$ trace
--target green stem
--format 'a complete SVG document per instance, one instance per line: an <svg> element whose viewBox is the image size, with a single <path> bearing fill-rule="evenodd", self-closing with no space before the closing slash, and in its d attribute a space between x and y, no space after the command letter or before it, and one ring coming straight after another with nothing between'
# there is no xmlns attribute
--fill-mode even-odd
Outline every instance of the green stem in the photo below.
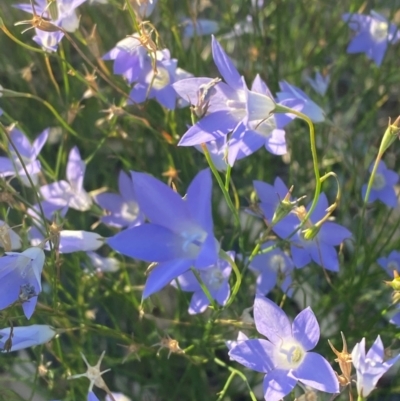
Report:
<svg viewBox="0 0 400 401"><path fill-rule="evenodd" d="M234 217L235 221L237 227L240 228L240 221L238 212L236 209L224 184L219 173L216 168L213 162L207 147L205 144L202 144L202 149L203 151L210 168L213 174L216 179L225 199L228 206Z"/></svg>
<svg viewBox="0 0 400 401"><path fill-rule="evenodd" d="M226 364L221 360L217 358L214 358L214 362L218 365L223 367L229 370L232 374L236 375L238 375L245 383L248 389L250 397L252 401L257 401L257 399L255 395L250 386L246 377L243 373L238 370L231 367ZM226 383L221 393L224 391L226 392L229 385L227 387ZM231 378L232 375L228 378L229 383L230 383L232 379ZM218 399L218 400L222 399L221 395Z"/></svg>

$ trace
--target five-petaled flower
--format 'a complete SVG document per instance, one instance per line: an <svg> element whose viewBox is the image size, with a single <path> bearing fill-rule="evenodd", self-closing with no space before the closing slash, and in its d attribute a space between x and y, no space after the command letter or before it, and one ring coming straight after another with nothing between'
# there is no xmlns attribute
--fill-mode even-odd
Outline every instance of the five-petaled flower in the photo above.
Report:
<svg viewBox="0 0 400 401"><path fill-rule="evenodd" d="M0 310L4 309L12 304L16 302L22 303L22 307L27 318L31 317L35 309L38 295L41 291L41 275L45 259L44 251L38 247L31 247L21 253L15 252L6 252L5 256L0 258Z"/></svg>
<svg viewBox="0 0 400 401"><path fill-rule="evenodd" d="M284 218L281 222L273 227L274 232L284 239L289 239L291 247L291 253L294 264L297 268L301 268L313 261L327 270L335 271L339 271L339 262L337 253L334 247L341 244L343 241L351 236L351 232L346 228L336 223L326 221L317 227L316 223L323 219L326 215L329 204L325 194L321 192L315 208L307 222L300 228L299 227L311 205L310 203L307 208L302 207L298 207L295 214L293 213ZM314 235L306 237L306 230ZM290 239L289 237L296 229L297 231Z"/></svg>
<svg viewBox="0 0 400 401"><path fill-rule="evenodd" d="M41 203L46 217L50 219L55 211L60 210L61 215L65 215L68 209L71 208L81 211L85 211L89 210L92 204L92 200L90 196L83 187L84 175L85 175L86 165L84 161L82 161L78 148L75 147L70 150L66 171L67 181L63 180L52 183L41 187L40 190L41 194L45 200Z"/></svg>
<svg viewBox="0 0 400 401"><path fill-rule="evenodd" d="M357 390L360 397L367 397L372 392L381 376L400 359L400 354L391 359L384 362L384 348L379 334L374 343L366 354L365 351L365 338L362 339L360 343L357 343L352 352L352 361L357 373Z"/></svg>
<svg viewBox="0 0 400 401"><path fill-rule="evenodd" d="M394 186L399 180L399 175L395 172L388 169L383 161L379 161L379 162L374 178L369 196L368 202L370 203L379 200L383 203L392 208L396 207L398 203L397 196L395 191ZM367 184L364 184L362 188L362 198L364 199L366 194L367 188ZM370 164L369 172L372 172L374 163Z"/></svg>
<svg viewBox="0 0 400 401"><path fill-rule="evenodd" d="M230 293L229 279L231 272L231 267L228 261L221 259L219 259L215 265L198 271L200 279L208 290L212 298L217 301L219 305L224 306L228 300ZM172 285L185 291L192 292L194 293L189 306L189 313L194 314L201 313L210 305L210 301L201 286L195 275L191 270L177 277L176 281L171 282ZM234 252L228 250L227 254L230 259L234 260Z"/></svg>
<svg viewBox="0 0 400 401"><path fill-rule="evenodd" d="M265 93L259 93L248 89L243 77L239 73L232 62L216 39L212 36L212 49L214 61L225 82L218 82L210 78L190 78L179 81L172 86L182 98L187 100L194 106L198 106L200 98L207 104L205 115L183 135L179 143L180 146L192 146L216 140L232 132L232 136L239 137L247 130L259 132L257 145L257 149L266 143L265 134L266 125L268 125L268 134L272 132L275 127L275 121L271 114L276 106L275 102L272 97ZM233 155L230 164L237 158ZM282 145L282 137L280 137L280 145Z"/></svg>
<svg viewBox="0 0 400 401"><path fill-rule="evenodd" d="M319 326L314 314L309 307L299 313L291 324L283 310L270 300L262 296L256 296L254 307L254 317L257 331L269 339L251 339L240 341L230 349L229 354L230 358L240 363L248 368L265 374L263 385L265 401L279 401L292 391L298 381L305 385L324 392L333 393L339 393L339 383L331 366L321 355L310 351L316 346L320 336Z"/></svg>
<svg viewBox="0 0 400 401"><path fill-rule="evenodd" d="M150 222L123 231L108 239L107 243L115 250L125 255L149 262L157 262L156 267L152 270L147 279L143 294L144 299L161 289L177 277L189 270L192 266L198 269L203 269L213 265L217 262L219 245L213 233L213 224L211 210L211 195L212 183L210 171L206 169L199 172L190 185L184 199L164 183L145 173L132 172L132 179L139 207Z"/></svg>
<svg viewBox="0 0 400 401"><path fill-rule="evenodd" d="M400 32L396 25L388 22L386 18L374 11L371 11L369 16L360 14L346 13L342 15L342 20L349 24L350 29L356 32L352 40L347 47L347 53L364 53L379 66L381 65L387 49L388 45L397 43L400 39Z"/></svg>
<svg viewBox="0 0 400 401"><path fill-rule="evenodd" d="M278 283L282 290L282 291L290 296L293 294L293 288L291 288L292 279L291 274L294 268L293 262L287 254L278 248L274 248L275 244L273 241L268 241L262 245L261 249L264 250L270 247L273 248L267 252L256 255L250 263L249 265L249 269L257 273L257 292L263 295L268 294Z"/></svg>
<svg viewBox="0 0 400 401"><path fill-rule="evenodd" d="M137 203L132 180L125 172L121 171L119 175L118 185L120 194L110 193L103 193L99 194L94 197L95 202L97 203L108 212L106 216L102 216L100 220L106 224L117 227L132 227L143 223L144 217L140 211Z"/></svg>
<svg viewBox="0 0 400 401"><path fill-rule="evenodd" d="M45 0L35 0L35 5L34 7L37 15L50 19L50 22L55 25L68 32L73 32L77 30L79 26L79 18L76 12L77 8L87 0L57 0L56 2L50 3ZM47 51L56 51L58 44L64 36L62 30L50 32L35 28L36 35L32 39ZM26 4L19 4L14 6L29 13L33 13L32 5Z"/></svg>
<svg viewBox="0 0 400 401"><path fill-rule="evenodd" d="M24 185L30 187L31 185L26 173L28 173L34 186L38 183L38 175L41 169L41 165L37 158L48 137L49 131L48 129L44 130L34 141L32 145L28 138L19 130L13 127L9 130L9 136L12 142L8 145L10 158L4 157L0 157L0 177L18 176ZM22 162L24 163L26 170L23 167ZM16 151L14 148L15 145Z"/></svg>
<svg viewBox="0 0 400 401"><path fill-rule="evenodd" d="M378 258L377 262L391 277L393 276L393 272L396 271L400 274L400 252L394 250L387 256L389 257L382 257Z"/></svg>

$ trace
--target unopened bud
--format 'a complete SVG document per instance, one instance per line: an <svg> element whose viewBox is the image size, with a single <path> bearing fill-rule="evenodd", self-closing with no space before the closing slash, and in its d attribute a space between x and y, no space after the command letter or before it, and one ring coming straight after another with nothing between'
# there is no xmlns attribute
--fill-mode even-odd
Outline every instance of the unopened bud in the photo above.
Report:
<svg viewBox="0 0 400 401"><path fill-rule="evenodd" d="M386 130L382 139L381 144L379 150L379 154L382 155L391 145L395 140L397 138L399 138L400 132L400 117L399 115L392 125L390 119L389 120L388 128Z"/></svg>

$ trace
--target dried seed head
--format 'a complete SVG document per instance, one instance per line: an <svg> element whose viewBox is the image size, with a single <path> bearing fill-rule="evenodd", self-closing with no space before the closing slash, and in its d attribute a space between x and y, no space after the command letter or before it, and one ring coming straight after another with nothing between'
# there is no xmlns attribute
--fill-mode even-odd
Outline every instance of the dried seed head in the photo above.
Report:
<svg viewBox="0 0 400 401"><path fill-rule="evenodd" d="M172 352L173 353L181 354L185 352L179 347L179 345L178 341L173 339L167 335L165 336L167 337L162 338L159 343L154 344L151 346L159 346L157 353L158 356L160 352L163 348L165 348L169 350L168 357L167 356L168 360Z"/></svg>
<svg viewBox="0 0 400 401"><path fill-rule="evenodd" d="M343 345L343 349L340 353L328 339L328 342L332 350L338 358L334 359L339 365L342 375L337 375L339 382L341 386L346 386L351 383L352 358L348 352L346 339L345 338L343 332L341 332L342 339Z"/></svg>

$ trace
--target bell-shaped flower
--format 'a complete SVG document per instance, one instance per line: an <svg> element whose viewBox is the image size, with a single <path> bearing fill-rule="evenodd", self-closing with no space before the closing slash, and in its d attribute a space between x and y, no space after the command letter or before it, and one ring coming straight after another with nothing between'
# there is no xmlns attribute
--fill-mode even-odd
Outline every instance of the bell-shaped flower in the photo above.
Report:
<svg viewBox="0 0 400 401"><path fill-rule="evenodd" d="M24 311L25 316L29 319L32 315L35 309L38 295L41 291L41 275L45 259L44 253L42 249L37 247L31 247L21 253L15 252L6 252L4 256L0 258L0 310L4 309L16 302L20 302Z"/></svg>
<svg viewBox="0 0 400 401"><path fill-rule="evenodd" d="M140 210L137 202L131 177L128 176L125 172L121 171L119 175L118 185L120 194L110 193L102 193L95 196L94 201L107 211L107 215L100 218L103 223L111 226L120 227L132 227L143 223L144 217Z"/></svg>
<svg viewBox="0 0 400 401"><path fill-rule="evenodd" d="M229 352L229 357L250 369L265 374L263 385L265 401L279 401L292 391L298 381L317 390L329 393L339 393L339 383L334 371L326 359L320 355L310 351L317 345L320 335L319 325L312 310L308 307L297 315L292 324L282 309L270 300L262 296L256 296L254 307L254 320L258 332L269 339L251 339L238 342Z"/></svg>
<svg viewBox="0 0 400 401"><path fill-rule="evenodd" d="M323 97L326 93L330 82L330 75L328 74L322 75L318 70L315 74L315 78L312 78L309 76L306 77L306 80L309 84L314 90L316 92Z"/></svg>
<svg viewBox="0 0 400 401"><path fill-rule="evenodd" d="M387 272L389 276L393 277L393 272L395 271L399 273L400 273L400 252L394 250L387 256L389 257L382 257L378 258L377 263Z"/></svg>
<svg viewBox="0 0 400 401"><path fill-rule="evenodd" d="M77 30L79 26L79 18L76 12L77 8L87 0L58 0L55 2L50 4L45 0L35 0L34 7L37 15L42 16L50 20L50 22L68 32L73 32ZM48 51L56 51L59 43L65 34L61 31L49 32L35 28L36 34L33 38L33 40ZM32 5L28 4L17 4L16 7L29 13L33 13Z"/></svg>
<svg viewBox="0 0 400 401"><path fill-rule="evenodd" d="M284 293L286 293L291 297L293 293L293 289L290 287L292 282L291 274L294 268L293 262L287 254L278 248L274 248L265 253L261 253L255 256L249 265L249 269L257 273L257 294L266 295L278 284ZM264 250L275 245L274 241L268 241L261 246L261 249Z"/></svg>
<svg viewBox="0 0 400 401"><path fill-rule="evenodd" d="M153 12L158 2L158 0L133 0L135 1L131 1L132 6L136 13L140 18L141 19L148 18Z"/></svg>
<svg viewBox="0 0 400 401"><path fill-rule="evenodd" d="M227 260L219 259L216 264L207 268L198 271L198 273L202 282L208 290L212 298L221 306L225 305L229 298L230 292L229 279L231 272L231 266ZM193 292L193 295L189 307L189 314L196 314L204 312L210 304L210 301L201 286L193 271L188 271L176 278L176 280L171 282L171 285L184 291ZM234 252L228 250L227 255L233 260L234 258Z"/></svg>
<svg viewBox="0 0 400 401"><path fill-rule="evenodd" d="M41 187L40 192L45 201L42 205L45 215L50 220L54 211L61 210L64 216L69 207L81 211L85 211L89 210L92 204L92 200L90 196L83 187L86 164L82 160L78 148L75 147L70 150L66 171L67 181L63 180L52 183Z"/></svg>
<svg viewBox="0 0 400 401"><path fill-rule="evenodd" d="M0 221L0 247L4 248L5 252L6 251L16 250L21 248L22 241L20 237L15 231L11 229L7 223L1 220Z"/></svg>
<svg viewBox="0 0 400 401"><path fill-rule="evenodd" d="M391 23L383 16L374 11L371 11L369 16L355 13L346 13L342 15L342 20L348 24L351 30L355 31L355 34L347 48L347 53L365 53L368 58L373 60L377 66L380 66L385 55L388 45L397 43L400 39L400 32L398 28L395 24Z"/></svg>
<svg viewBox="0 0 400 401"><path fill-rule="evenodd" d="M168 109L173 110L176 108L178 96L172 85L175 82L193 75L177 67L177 59L171 59L169 50L167 49L156 52L156 66L155 64L156 71L151 63L144 66L144 67L135 85L128 96L133 102L140 103L144 102L147 99L156 99L160 104Z"/></svg>
<svg viewBox="0 0 400 401"><path fill-rule="evenodd" d="M219 245L213 234L213 225L211 209L211 199L212 183L210 171L206 169L198 173L190 185L184 199L164 183L145 173L132 172L133 184L140 210L141 210L150 222L120 232L106 241L114 250L131 257L149 262L156 262L157 264L151 271L147 279L143 294L143 299L158 291L180 275L186 272L192 266L198 269L203 269L216 264L218 257Z"/></svg>
<svg viewBox="0 0 400 401"><path fill-rule="evenodd" d="M281 91L277 93L277 98L279 102L294 100L300 101L296 108L298 110L309 117L312 121L316 123L323 122L325 119L325 114L323 110L313 101L300 89L293 85L292 85L285 81L281 81L279 84Z"/></svg>
<svg viewBox="0 0 400 401"><path fill-rule="evenodd" d="M38 181L38 177L41 167L40 163L37 158L48 137L49 129L44 130L34 141L32 145L28 138L20 131L14 127L8 132L11 140L18 152L34 185L37 185ZM31 185L20 160L14 148L10 143L8 147L9 149L10 158L4 157L0 157L0 177L18 176L24 185L30 187Z"/></svg>
<svg viewBox="0 0 400 401"><path fill-rule="evenodd" d="M228 166L226 159L228 153L227 140L227 136L224 136L214 141L207 142L205 145L207 148L213 163L217 170L222 171L226 171ZM203 149L200 145L196 145L195 148L202 153L204 153Z"/></svg>
<svg viewBox="0 0 400 401"><path fill-rule="evenodd" d="M291 246L291 253L293 261L296 267L301 268L313 261L324 268L335 272L339 271L339 261L335 246L339 245L346 239L351 237L351 232L346 228L336 223L327 221L318 227L314 225L325 217L329 206L325 193L321 193L317 202L316 207L306 223L299 229L301 222L311 205L311 202L306 209L303 207L297 208L298 211L289 215L278 224L273 227L274 232L283 239L289 239ZM315 230L313 236L308 237L304 234L306 229L311 230ZM298 229L290 239L289 236L297 229Z"/></svg>
<svg viewBox="0 0 400 401"><path fill-rule="evenodd" d="M364 398L369 396L376 386L378 381L399 359L400 355L398 355L391 359L384 362L384 348L379 334L374 343L367 353L365 351L365 338L362 339L361 342L356 344L351 354L352 358L352 361L357 373L357 387L358 395Z"/></svg>
<svg viewBox="0 0 400 401"><path fill-rule="evenodd" d="M11 352L16 351L38 345L44 344L50 341L56 334L56 330L52 327L48 325L32 325L28 326L10 327L0 330L0 349L3 352Z"/></svg>
<svg viewBox="0 0 400 401"><path fill-rule="evenodd" d="M388 169L383 161L379 161L372 186L369 196L368 202L370 203L379 200L386 205L393 208L397 206L398 202L396 193L394 187L397 183L399 179L399 175L394 171ZM367 184L364 184L362 188L362 197L364 200L367 189ZM372 172L374 163L370 164L369 172Z"/></svg>
<svg viewBox="0 0 400 401"><path fill-rule="evenodd" d="M212 50L214 62L225 82L220 82L210 78L191 78L179 81L172 86L183 99L189 101L194 107L199 107L199 104L204 104L202 118L185 133L179 142L179 146L192 146L213 141L233 131L233 136L237 130L241 132L248 128L248 123L267 120L275 109L276 105L272 97L265 94L248 90L247 85L232 62L216 39L212 36Z"/></svg>
<svg viewBox="0 0 400 401"><path fill-rule="evenodd" d="M129 84L133 83L139 80L143 70L146 70L151 67L151 60L145 47L141 45L140 35L136 33L119 41L116 46L103 56L103 60L114 60L113 71L115 75L121 75L126 79Z"/></svg>
<svg viewBox="0 0 400 401"><path fill-rule="evenodd" d="M57 239L57 241L52 240L54 248L54 242L58 242L58 248L59 252L64 254L82 251L86 252L98 250L104 243L104 238L97 233L80 230L61 230ZM28 234L32 245L36 246L43 242L45 238L41 231L36 227L31 227ZM45 246L45 250L51 250L48 242Z"/></svg>
<svg viewBox="0 0 400 401"><path fill-rule="evenodd" d="M199 36L206 36L217 33L219 30L219 25L217 21L208 19L201 19L203 18L196 19L186 18L181 21L180 25L183 29L182 37L185 39L191 38Z"/></svg>
<svg viewBox="0 0 400 401"><path fill-rule="evenodd" d="M235 129L228 142L228 163L232 166L236 160L241 159L250 155L259 149L264 146L266 150L273 154L282 155L287 152L285 137L285 132L283 128L289 121L295 117L293 114L271 114L270 116L259 119L248 121L247 126L243 124ZM251 91L269 97L267 98L273 99L272 95L264 81L257 75L252 85ZM282 105L292 108L299 109L301 105L299 99L287 99L282 102Z"/></svg>

